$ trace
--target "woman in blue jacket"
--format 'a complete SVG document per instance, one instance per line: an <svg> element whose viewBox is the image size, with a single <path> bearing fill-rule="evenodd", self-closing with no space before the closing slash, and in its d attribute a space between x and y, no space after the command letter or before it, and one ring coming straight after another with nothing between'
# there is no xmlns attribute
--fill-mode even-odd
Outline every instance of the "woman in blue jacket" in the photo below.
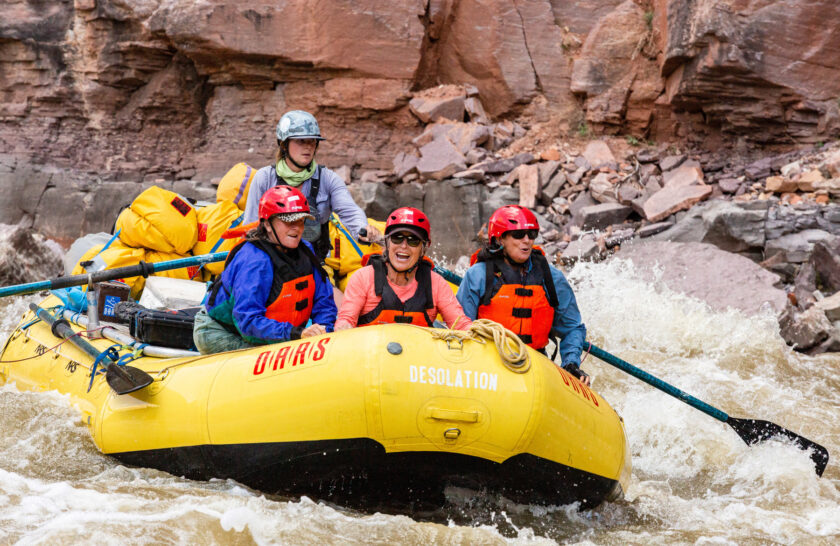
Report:
<svg viewBox="0 0 840 546"><path fill-rule="evenodd" d="M332 288L310 243L303 239L304 221L312 218L306 197L296 187L278 186L267 191L259 202L259 226L247 232L245 239L230 251L223 274L214 282L204 308L197 314L194 329L194 340L199 351L205 354L303 338L332 332L337 313Z"/></svg>

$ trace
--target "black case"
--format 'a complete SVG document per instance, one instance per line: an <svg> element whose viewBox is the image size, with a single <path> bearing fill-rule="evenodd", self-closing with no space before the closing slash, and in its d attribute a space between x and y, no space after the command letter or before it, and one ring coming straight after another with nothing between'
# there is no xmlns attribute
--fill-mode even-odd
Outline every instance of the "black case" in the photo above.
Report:
<svg viewBox="0 0 840 546"><path fill-rule="evenodd" d="M194 349L193 334L193 327L195 315L201 308L193 308L181 310L156 310L146 309L136 312L130 324L130 333L138 341L152 345L184 349Z"/></svg>

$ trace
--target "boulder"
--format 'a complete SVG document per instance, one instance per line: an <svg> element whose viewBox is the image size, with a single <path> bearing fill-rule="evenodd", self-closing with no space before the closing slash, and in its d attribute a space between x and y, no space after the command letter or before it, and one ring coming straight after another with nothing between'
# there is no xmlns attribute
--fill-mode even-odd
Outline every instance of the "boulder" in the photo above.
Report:
<svg viewBox="0 0 840 546"><path fill-rule="evenodd" d="M815 293L817 289L816 284L817 277L816 272L813 266L809 261L800 266L794 278L792 293L796 301L796 305L803 310L811 306L816 302ZM782 257L780 253L778 256L781 261Z"/></svg>
<svg viewBox="0 0 840 546"><path fill-rule="evenodd" d="M832 334L833 326L821 309L814 306L801 313L789 309L780 320L781 329L780 333L788 344L793 345L795 349L803 351L815 346L828 338Z"/></svg>
<svg viewBox="0 0 840 546"><path fill-rule="evenodd" d="M486 201L486 189L478 183L455 188L447 181L429 181L424 186L424 198L422 210L428 215L432 230L432 250L436 255L454 259L464 254L471 254L478 245L477 235L482 226L482 219L474 212L479 210Z"/></svg>
<svg viewBox="0 0 840 546"><path fill-rule="evenodd" d="M462 87L450 85L428 89L412 98L409 103L409 110L424 123L434 122L444 119L460 122L464 120L466 110L465 105L466 95Z"/></svg>
<svg viewBox="0 0 840 546"><path fill-rule="evenodd" d="M559 194L564 185L567 183L567 176L565 171L561 170L555 173L545 185L542 189L542 195L541 200L544 205L548 206Z"/></svg>
<svg viewBox="0 0 840 546"><path fill-rule="evenodd" d="M816 302L814 306L823 311L828 319L833 322L840 321L840 290L837 293Z"/></svg>
<svg viewBox="0 0 840 546"><path fill-rule="evenodd" d="M703 242L712 244L723 250L734 252L741 252L753 250L763 250L766 241L764 228L768 213L769 202L759 201L742 203L720 200L716 200L694 206L670 229L654 236L654 239L681 242Z"/></svg>
<svg viewBox="0 0 840 546"><path fill-rule="evenodd" d="M663 173L664 187L682 187L696 185L700 185L704 183L704 176L702 171L699 167L693 166L685 165Z"/></svg>
<svg viewBox="0 0 840 546"><path fill-rule="evenodd" d="M831 292L840 291L840 238L832 240L819 241L815 243L810 256L809 261L819 279L819 283Z"/></svg>
<svg viewBox="0 0 840 546"><path fill-rule="evenodd" d="M391 212L397 208L398 204L395 191L389 186L385 184L374 182L361 182L350 185L349 189L354 200L365 213L367 217L379 219L384 219Z"/></svg>
<svg viewBox="0 0 840 546"><path fill-rule="evenodd" d="M572 216L572 223L576 226L581 226L583 222L583 217L581 212L584 208L598 204L598 202L593 199L589 192L581 192L577 197L569 206L569 212Z"/></svg>
<svg viewBox="0 0 840 546"><path fill-rule="evenodd" d="M718 185L724 193L735 194L741 186L742 182L738 179L732 178L723 178L718 181Z"/></svg>
<svg viewBox="0 0 840 546"><path fill-rule="evenodd" d="M645 218L652 222L657 222L679 211L689 209L693 205L704 199L710 195L712 191L712 187L704 184L697 185L666 187L654 194L644 203L643 208Z"/></svg>
<svg viewBox="0 0 840 546"><path fill-rule="evenodd" d="M776 287L779 277L761 267L748 258L721 250L712 245L703 243L678 243L647 240L624 244L613 258L630 259L643 276L653 282L656 278L656 269L661 268L662 274L661 281L672 290L703 300L714 309L721 310L731 307L738 309L749 315L755 315L768 305L777 315L782 313L788 301L786 292Z"/></svg>
<svg viewBox="0 0 840 546"><path fill-rule="evenodd" d="M417 155L410 153L400 152L393 158L393 170L397 177L401 179L411 173L417 173L417 165L420 159Z"/></svg>
<svg viewBox="0 0 840 546"><path fill-rule="evenodd" d="M660 168L663 173L670 170L674 169L680 166L686 159L685 155L680 154L678 155L669 155L664 158L659 162Z"/></svg>
<svg viewBox="0 0 840 546"><path fill-rule="evenodd" d="M597 201L601 203L618 203L618 197L617 186L615 185L616 177L615 173L600 172L590 181L589 190L592 197Z"/></svg>
<svg viewBox="0 0 840 546"><path fill-rule="evenodd" d="M540 180L540 170L538 165L534 164L526 164L516 168L519 172L518 176L520 193L519 204L524 207L532 209L536 206L537 200L540 196L541 187Z"/></svg>
<svg viewBox="0 0 840 546"><path fill-rule="evenodd" d="M441 180L450 177L455 173L466 169L466 159L448 139L444 138L438 138L420 148L420 152L421 156L416 166L418 172L422 178L426 179Z"/></svg>
<svg viewBox="0 0 840 546"><path fill-rule="evenodd" d="M786 235L776 239L768 240L765 245L765 255L769 257L779 253L783 254L784 261L790 263L801 263L808 260L816 242L826 242L830 243L836 241L836 237L831 234L821 230L809 229L803 231Z"/></svg>
<svg viewBox="0 0 840 546"><path fill-rule="evenodd" d="M600 256L600 248L597 241L592 237L588 235L570 242L568 246L562 251L562 259L564 263L569 264L578 261L587 261Z"/></svg>
<svg viewBox="0 0 840 546"><path fill-rule="evenodd" d="M828 155L823 162L823 166L830 176L835 177L840 177L840 150L835 150Z"/></svg>
<svg viewBox="0 0 840 546"><path fill-rule="evenodd" d="M603 229L611 225L620 223L626 219L632 211L630 207L616 203L603 203L601 204L584 207L580 210L580 215L582 219L582 227L584 230L593 229Z"/></svg>
<svg viewBox="0 0 840 546"><path fill-rule="evenodd" d="M796 180L796 186L799 191L809 192L821 188L824 177L819 169L814 169L800 175Z"/></svg>
<svg viewBox="0 0 840 546"><path fill-rule="evenodd" d="M765 179L765 187L767 191L778 193L792 192L797 190L798 186L797 182L788 179L782 176L771 176Z"/></svg>
<svg viewBox="0 0 840 546"><path fill-rule="evenodd" d="M615 158L607 143L601 140L593 140L588 143L583 153L583 156L589 164L591 169L596 170L605 166L613 169L617 168L617 163Z"/></svg>
<svg viewBox="0 0 840 546"><path fill-rule="evenodd" d="M29 228L0 224L0 286L6 286L32 282L38 280L60 276L64 273L60 247L37 232Z"/></svg>
<svg viewBox="0 0 840 546"><path fill-rule="evenodd" d="M529 153L520 153L510 158L486 161L472 166L485 172L485 174L499 174L508 173L520 165L530 163L534 160L534 156Z"/></svg>

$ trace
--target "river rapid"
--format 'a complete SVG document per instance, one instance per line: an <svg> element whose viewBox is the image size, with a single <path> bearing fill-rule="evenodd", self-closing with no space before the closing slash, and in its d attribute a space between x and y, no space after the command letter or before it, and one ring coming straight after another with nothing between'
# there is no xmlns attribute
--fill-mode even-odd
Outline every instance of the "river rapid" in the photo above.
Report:
<svg viewBox="0 0 840 546"><path fill-rule="evenodd" d="M448 491L449 510L432 516L364 513L303 498L268 496L230 481L195 482L150 469L127 468L98 453L67 397L54 392L25 394L11 385L0 387L0 544L98 544L309 544L313 543L488 544L837 544L840 540L840 365L839 355L803 356L786 347L771 316L747 317L737 311L715 312L702 303L640 279L629 263L618 260L605 264L581 264L568 273L593 343L736 417L763 419L775 422L827 447L832 457L823 478L817 478L807 454L778 440L749 448L728 426L590 356L582 366L594 377L593 385L624 418L632 451L633 477L624 500L579 513L574 507L521 505L463 490ZM29 303L40 295L0 299L0 343L4 343Z"/></svg>

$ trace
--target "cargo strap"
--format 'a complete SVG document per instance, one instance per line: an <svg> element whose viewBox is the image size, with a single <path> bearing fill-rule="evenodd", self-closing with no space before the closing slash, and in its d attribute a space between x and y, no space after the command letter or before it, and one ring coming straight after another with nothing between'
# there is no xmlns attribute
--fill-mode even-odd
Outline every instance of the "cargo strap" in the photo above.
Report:
<svg viewBox="0 0 840 546"><path fill-rule="evenodd" d="M116 363L120 358L117 348L121 348L123 345L112 345L100 353L95 359L91 369L90 380L87 392L90 392L94 379L97 374L97 371L106 371L106 366L98 370L99 365L101 361L107 358Z"/></svg>
<svg viewBox="0 0 840 546"><path fill-rule="evenodd" d="M233 221L227 229L229 230L237 227L243 222L244 218L244 214L242 214ZM209 253L211 254L217 252L218 248L220 247L224 240L221 236L211 249ZM194 273L190 277L190 281L197 276L207 264L202 263L200 267L196 269ZM248 171L250 174L250 166Z"/></svg>

